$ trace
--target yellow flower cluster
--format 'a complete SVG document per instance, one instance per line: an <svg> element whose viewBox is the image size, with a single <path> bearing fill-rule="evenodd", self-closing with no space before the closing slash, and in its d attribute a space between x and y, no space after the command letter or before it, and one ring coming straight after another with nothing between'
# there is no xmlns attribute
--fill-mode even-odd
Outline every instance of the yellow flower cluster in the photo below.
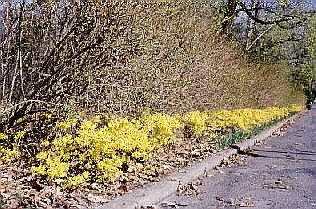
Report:
<svg viewBox="0 0 316 209"><path fill-rule="evenodd" d="M19 151L18 146L17 144L13 144L13 149L5 148L0 145L0 163L7 163L13 160L18 158L20 156L20 152Z"/></svg>
<svg viewBox="0 0 316 209"><path fill-rule="evenodd" d="M188 123L193 133L198 136L204 136L215 137L217 133L223 134L223 133L239 131L240 130L248 130L261 125L265 124L274 120L279 120L286 117L291 113L297 112L302 110L304 108L294 104L287 108L272 107L264 109L249 109L251 108L233 110L231 111L227 110L211 111L212 112L204 111L205 112L198 111L194 111L184 115L183 119Z"/></svg>
<svg viewBox="0 0 316 209"><path fill-rule="evenodd" d="M210 113L210 117L208 121L207 120L207 125L211 131L215 131L230 132L234 132L240 130L248 130L255 126L259 126L263 124L267 123L273 120L277 120L286 117L290 112L288 108L280 108L272 107L274 108L260 109L242 109L231 111L224 110L222 111L218 111Z"/></svg>
<svg viewBox="0 0 316 209"><path fill-rule="evenodd" d="M96 177L98 181L112 181L122 174L122 165L132 160L147 160L152 152L159 147L170 142L175 139L174 131L183 127L183 123L174 117L167 115L159 114L147 115L142 116L138 119L119 118L108 121L106 126L100 127L101 118L97 117L89 120L84 120L80 122L80 127L75 134L70 134L66 131L75 125L73 119L58 123L57 127L61 130L62 134L53 141L49 147L47 140L42 143L43 151L38 153L36 157L40 165L31 167L33 172L43 175L47 175L53 178L62 178L67 176L68 179L67 184L69 187L76 186L90 179L92 175ZM73 175L68 171L79 169L83 170L85 174Z"/></svg>
<svg viewBox="0 0 316 209"><path fill-rule="evenodd" d="M69 177L65 186L65 188L74 188L81 184L87 182L85 181L89 180L89 172L86 171L81 174L71 177Z"/></svg>
<svg viewBox="0 0 316 209"><path fill-rule="evenodd" d="M0 163L7 163L13 160L18 158L20 156L19 145L19 140L23 138L25 134L25 132L24 131L20 131L11 137L15 138L14 139L15 143L11 144L12 146L12 148L6 148L2 146L1 145L1 141L5 141L6 142L9 138L9 136L3 133L0 133ZM4 143L7 144L9 143Z"/></svg>
<svg viewBox="0 0 316 209"><path fill-rule="evenodd" d="M176 139L174 132L177 129L183 128L184 127L184 123L178 118L179 117L160 114L155 114L151 115L143 115L140 119L141 122L144 126L146 133L149 134L152 149L156 149L155 148L168 143L172 140Z"/></svg>
<svg viewBox="0 0 316 209"><path fill-rule="evenodd" d="M0 140L4 140L8 138L9 137L5 134L0 132Z"/></svg>
<svg viewBox="0 0 316 209"><path fill-rule="evenodd" d="M25 132L23 131L19 131L15 133L14 138L16 140L23 139L25 135Z"/></svg>
<svg viewBox="0 0 316 209"><path fill-rule="evenodd" d="M206 112L196 111L194 111L184 115L184 120L188 122L192 132L196 135L205 135L209 128L208 128L206 123L207 121L210 117L208 113Z"/></svg>
<svg viewBox="0 0 316 209"><path fill-rule="evenodd" d="M137 118L120 118L103 121L98 117L83 120L77 119L71 119L56 123L57 136L52 142L45 141L40 144L42 151L37 154L35 161L36 165L32 167L31 171L42 175L46 175L53 179L59 178L64 179L64 186L68 188L76 187L88 181L113 181L123 173L125 165L133 161L144 161L151 157L151 154L163 145L170 143L177 139L176 134L176 130L182 131L187 124L194 135L214 138L216 134L223 134L243 130L249 130L253 128L267 123L271 121L283 118L294 112L300 111L302 107L294 106L286 108L246 109L242 109L230 111L226 110L207 112L196 111L185 114L181 116L172 116L164 114L145 114Z"/></svg>

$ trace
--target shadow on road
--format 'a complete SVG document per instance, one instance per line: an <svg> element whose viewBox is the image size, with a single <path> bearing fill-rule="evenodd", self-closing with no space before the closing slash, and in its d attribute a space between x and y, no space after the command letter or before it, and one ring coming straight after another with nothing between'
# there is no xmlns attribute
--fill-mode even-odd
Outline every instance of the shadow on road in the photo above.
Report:
<svg viewBox="0 0 316 209"><path fill-rule="evenodd" d="M273 150L267 150L255 149L252 151L263 152L270 153L287 154L284 156L271 156L258 154L256 153L251 155L251 156L256 157L268 158L275 159L286 159L291 160L308 161L312 161L312 162L316 161L316 159L301 158L297 158L294 156L290 156L293 155L301 155L316 156L316 152L308 151L293 152L289 152Z"/></svg>
<svg viewBox="0 0 316 209"><path fill-rule="evenodd" d="M289 154L304 155L316 155L316 152L311 151L307 151L291 152L280 151L274 150L268 150L254 149L254 151L266 152L275 153Z"/></svg>

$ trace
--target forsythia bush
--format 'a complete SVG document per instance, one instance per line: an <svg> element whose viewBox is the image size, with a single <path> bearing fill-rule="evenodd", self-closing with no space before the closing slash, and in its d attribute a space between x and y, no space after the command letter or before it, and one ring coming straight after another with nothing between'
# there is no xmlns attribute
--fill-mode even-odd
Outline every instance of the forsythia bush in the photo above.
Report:
<svg viewBox="0 0 316 209"><path fill-rule="evenodd" d="M215 131L228 132L232 132L240 130L247 130L253 127L261 125L273 120L277 120L286 117L289 113L289 108L268 108L263 110L257 109L242 109L231 111L224 110L222 111L212 112L209 119L207 123L210 128L208 129Z"/></svg>
<svg viewBox="0 0 316 209"><path fill-rule="evenodd" d="M113 181L123 172L121 169L122 165L132 160L140 161L147 160L152 152L161 146L170 142L176 138L174 135L175 130L183 127L183 123L177 119L171 116L159 114L144 115L138 119L119 118L108 121L106 126L100 126L101 122L99 116L89 120L80 121L73 119L58 123L56 126L61 135L54 140L51 144L47 141L43 142L43 146L47 148L40 152L36 157L40 165L30 168L34 172L43 175L47 175L53 178L62 178L68 176L66 185L71 187L76 186L89 180L93 176L94 180L101 181ZM80 123L79 128L72 134L71 128Z"/></svg>
<svg viewBox="0 0 316 209"><path fill-rule="evenodd" d="M194 111L184 115L184 120L188 122L192 132L196 135L205 135L206 133L209 129L207 126L206 122L210 117L208 113L206 112L196 111Z"/></svg>
<svg viewBox="0 0 316 209"><path fill-rule="evenodd" d="M40 144L41 150L33 161L35 163L31 171L40 175L45 175L52 179L61 179L65 188L72 188L88 181L103 181L108 182L113 181L123 173L125 165L132 161L142 162L148 159L154 151L178 138L174 135L176 130L182 130L186 123L189 127L193 135L200 136L206 136L214 138L216 134L223 134L240 130L249 130L257 126L260 126L274 120L279 120L289 115L290 113L299 111L303 108L293 105L288 108L279 108L275 107L264 109L242 109L230 111L226 110L207 112L196 111L180 116L173 116L161 114L145 114L138 118L123 118L111 119L104 121L97 116L91 119L77 119L73 118L57 123L56 126L57 137L52 141L44 141ZM18 145L18 139L24 135L20 132L15 134L14 138L16 141L12 149L7 149L0 146L0 151L1 161L5 162L11 159L19 156ZM7 135L0 133L0 142L8 139Z"/></svg>
<svg viewBox="0 0 316 209"><path fill-rule="evenodd" d="M0 163L7 163L13 160L18 158L20 156L19 147L20 143L19 140L24 137L25 132L19 131L13 137L15 142L9 145L11 145L10 148L1 146L1 142L3 141L5 142L8 140L9 136L3 133L0 133ZM6 142L5 144L7 144Z"/></svg>

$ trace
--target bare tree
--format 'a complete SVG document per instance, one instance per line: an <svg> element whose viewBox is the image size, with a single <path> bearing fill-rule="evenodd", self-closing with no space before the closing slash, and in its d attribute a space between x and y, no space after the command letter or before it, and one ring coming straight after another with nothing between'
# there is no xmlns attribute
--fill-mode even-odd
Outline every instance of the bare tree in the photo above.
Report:
<svg viewBox="0 0 316 209"><path fill-rule="evenodd" d="M4 5L1 17L3 28L0 39L0 83L1 87L0 94L2 124L1 129L13 127L17 120L29 114L46 111L51 111L56 107L63 104L73 96L83 97L83 93L89 87L89 76L94 70L106 65L110 62L122 63L126 56L119 56L114 47L110 47L105 43L114 41L108 39L109 34L120 33L119 23L112 15L116 15L113 7L97 7L93 4L85 2L76 2L71 4L51 3L44 6L35 3L29 4L22 2L18 4L9 3Z"/></svg>

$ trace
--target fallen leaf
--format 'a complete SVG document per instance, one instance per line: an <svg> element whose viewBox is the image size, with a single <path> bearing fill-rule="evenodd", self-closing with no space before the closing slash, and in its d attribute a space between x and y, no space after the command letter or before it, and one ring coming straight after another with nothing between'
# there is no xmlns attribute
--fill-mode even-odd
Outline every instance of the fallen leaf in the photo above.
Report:
<svg viewBox="0 0 316 209"><path fill-rule="evenodd" d="M101 196L97 196L92 194L88 194L87 197L88 200L93 203L104 203L108 202L108 200Z"/></svg>
<svg viewBox="0 0 316 209"><path fill-rule="evenodd" d="M160 206L165 207L176 207L177 203L176 205L176 202L162 202L160 205Z"/></svg>
<svg viewBox="0 0 316 209"><path fill-rule="evenodd" d="M140 209L159 209L159 207L155 205L147 205L145 206L141 206Z"/></svg>
<svg viewBox="0 0 316 209"><path fill-rule="evenodd" d="M224 197L222 196L216 196L216 200L220 201L224 201Z"/></svg>

